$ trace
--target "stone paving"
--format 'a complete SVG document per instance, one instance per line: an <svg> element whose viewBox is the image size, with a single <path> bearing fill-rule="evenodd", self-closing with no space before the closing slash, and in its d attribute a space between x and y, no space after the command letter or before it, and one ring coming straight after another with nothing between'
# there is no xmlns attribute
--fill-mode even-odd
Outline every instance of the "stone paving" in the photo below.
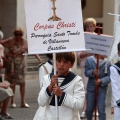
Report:
<svg viewBox="0 0 120 120"><path fill-rule="evenodd" d="M15 100L17 105L17 108L10 108L9 106L8 111L11 115L12 116L14 117L14 120L33 120L33 118L38 107L37 101L37 97L39 92L39 85L38 78L38 74L30 74L32 75L27 75L26 80L26 102L32 107L28 108L20 108L20 99L19 86L16 86ZM110 109L111 93L111 87L109 86L107 98L106 105L107 119L105 120L113 120L113 115L110 114ZM87 119L82 119L85 120ZM94 118L92 119L94 120Z"/></svg>

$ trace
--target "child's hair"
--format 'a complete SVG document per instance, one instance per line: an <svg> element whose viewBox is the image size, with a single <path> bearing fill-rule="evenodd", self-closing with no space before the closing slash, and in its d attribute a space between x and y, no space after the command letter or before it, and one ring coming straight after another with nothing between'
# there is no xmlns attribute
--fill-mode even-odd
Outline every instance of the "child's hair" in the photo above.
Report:
<svg viewBox="0 0 120 120"><path fill-rule="evenodd" d="M51 61L53 57L53 54L46 54L47 58L48 57Z"/></svg>
<svg viewBox="0 0 120 120"><path fill-rule="evenodd" d="M93 18L87 18L86 20L85 18L84 25L85 27L88 23L92 23L95 27L96 25L96 20Z"/></svg>
<svg viewBox="0 0 120 120"><path fill-rule="evenodd" d="M73 64L74 64L76 56L75 52L67 52L63 53L56 53L56 60L63 60L70 61L72 65Z"/></svg>
<svg viewBox="0 0 120 120"><path fill-rule="evenodd" d="M118 46L118 51L120 51L120 43L119 41L117 48Z"/></svg>

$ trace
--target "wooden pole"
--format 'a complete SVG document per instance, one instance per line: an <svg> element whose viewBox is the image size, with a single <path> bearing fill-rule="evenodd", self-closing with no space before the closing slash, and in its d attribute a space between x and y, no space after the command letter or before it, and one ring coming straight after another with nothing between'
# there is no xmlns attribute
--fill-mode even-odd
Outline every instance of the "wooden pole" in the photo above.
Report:
<svg viewBox="0 0 120 120"><path fill-rule="evenodd" d="M97 110L97 102L98 90L98 86L96 84L95 89L95 120L97 120L97 114L96 116ZM100 55L96 54L97 63L96 64L96 68L99 72L99 56ZM98 76L96 76L96 82L98 80Z"/></svg>

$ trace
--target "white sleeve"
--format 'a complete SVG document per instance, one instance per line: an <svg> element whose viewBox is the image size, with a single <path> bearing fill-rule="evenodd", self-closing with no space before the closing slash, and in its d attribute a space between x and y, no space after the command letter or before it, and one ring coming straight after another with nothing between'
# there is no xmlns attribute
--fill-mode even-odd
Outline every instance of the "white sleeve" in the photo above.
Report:
<svg viewBox="0 0 120 120"><path fill-rule="evenodd" d="M0 57L3 57L4 55L4 48L0 43Z"/></svg>
<svg viewBox="0 0 120 120"><path fill-rule="evenodd" d="M120 76L117 70L117 69L112 66L110 68L110 76L112 89L112 93L113 97L115 100L115 102L119 100L120 100Z"/></svg>
<svg viewBox="0 0 120 120"><path fill-rule="evenodd" d="M43 80L43 76L46 75L46 72L43 66L40 66L39 69L39 78L40 90L42 88Z"/></svg>
<svg viewBox="0 0 120 120"><path fill-rule="evenodd" d="M112 92L111 95L111 107L114 107L114 98Z"/></svg>
<svg viewBox="0 0 120 120"><path fill-rule="evenodd" d="M43 78L42 82L43 82L42 88L39 93L38 100L38 104L43 107L47 105L45 104L48 104L51 96L48 95L47 90L48 87L50 83L51 82L46 79L48 79L48 75L45 75Z"/></svg>

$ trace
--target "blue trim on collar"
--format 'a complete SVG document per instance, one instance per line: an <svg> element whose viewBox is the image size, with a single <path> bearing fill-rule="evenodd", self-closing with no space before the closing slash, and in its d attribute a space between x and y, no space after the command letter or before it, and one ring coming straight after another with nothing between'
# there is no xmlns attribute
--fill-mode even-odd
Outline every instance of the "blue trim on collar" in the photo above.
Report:
<svg viewBox="0 0 120 120"><path fill-rule="evenodd" d="M50 60L48 60L48 62L51 66L52 65L52 61Z"/></svg>

